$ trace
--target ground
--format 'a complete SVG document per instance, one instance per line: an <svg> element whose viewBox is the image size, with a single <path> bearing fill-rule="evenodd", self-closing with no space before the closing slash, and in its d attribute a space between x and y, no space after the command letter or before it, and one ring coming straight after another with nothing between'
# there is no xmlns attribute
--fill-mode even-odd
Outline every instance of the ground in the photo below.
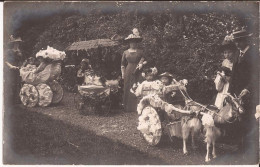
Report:
<svg viewBox="0 0 260 167"><path fill-rule="evenodd" d="M57 105L52 105L48 107L44 107L26 108L21 105L9 110L6 110L4 114L4 144L3 151L4 155L3 160L5 164L100 164L115 164L119 165L126 164L137 164L141 165L150 164L159 164L186 165L191 164L195 165L200 164L205 164L204 159L206 152L206 147L203 141L199 142L199 149L192 151L189 143L188 148L191 154L184 156L182 152L182 140L175 138L173 143L166 139L161 145L154 147L147 145L137 129L137 113L126 113L119 110L114 114L109 116L87 115L89 116L82 115L74 108L73 93L65 92L62 102ZM241 154L234 152L232 147L219 144L217 150L218 158L213 160L210 164L249 164Z"/></svg>

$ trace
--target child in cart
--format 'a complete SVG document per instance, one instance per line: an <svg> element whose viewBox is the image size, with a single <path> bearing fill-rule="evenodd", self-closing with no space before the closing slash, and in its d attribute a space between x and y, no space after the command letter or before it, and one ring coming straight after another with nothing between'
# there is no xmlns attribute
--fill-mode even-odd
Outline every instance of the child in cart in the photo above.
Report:
<svg viewBox="0 0 260 167"><path fill-rule="evenodd" d="M32 68L36 68L35 61L37 60L33 57L29 57L29 58L25 60L22 66L23 67Z"/></svg>
<svg viewBox="0 0 260 167"><path fill-rule="evenodd" d="M142 73L146 80L139 84L135 92L133 92L136 96L140 98L139 104L137 105L138 121L138 125L137 129L142 133L146 141L151 145L156 145L160 141L160 137L162 134L162 122L164 122L164 127L166 127L165 123L169 123L171 121L175 121L179 120L183 116L195 113L194 112L185 110L174 105L166 98L166 95L171 93L173 90L177 90L181 88L181 84L177 83L176 84L172 84L173 79L172 75L168 73L162 74L160 80L155 80L157 73L157 69L155 68L145 69L143 73ZM177 133L180 134L182 133Z"/></svg>
<svg viewBox="0 0 260 167"><path fill-rule="evenodd" d="M81 80L81 82L78 87L78 90L81 96L81 102L79 102L79 109L81 110L83 107L85 100L83 99L88 99L89 103L90 101L100 106L94 106L97 107L101 107L104 109L108 106L101 104L103 103L101 102L106 100L108 96L114 106L116 106L116 101L115 103L116 95L117 91L118 93L119 83L119 78L116 80L106 80L103 76L99 76L92 68L88 59L83 59L81 63L81 66L77 73L77 77Z"/></svg>
<svg viewBox="0 0 260 167"><path fill-rule="evenodd" d="M170 111L175 111L186 114L191 114L192 111L186 111L179 109L178 109L171 104L168 103L166 98L165 99L165 95L173 90L181 89L185 89L184 85L177 82L176 80L172 79L171 78L172 82L166 83L164 80L165 78L158 80L155 79L158 72L157 68L155 67L152 68L144 69L142 75L146 80L137 86L136 90L134 92L134 89L131 89L131 92L135 94L139 99L143 99L138 103L140 104L144 98L149 98L151 97L157 99L158 102L159 106L160 107L165 109L165 106L167 106L169 107L166 107L169 112L170 113L172 112ZM167 103L164 107L160 104L159 103L164 103L165 104ZM184 80L181 82L185 82Z"/></svg>
<svg viewBox="0 0 260 167"><path fill-rule="evenodd" d="M156 67L152 67L154 68L148 68L143 71L142 75L145 79L146 80L141 83L142 84L138 84L136 89L134 92L134 89L131 89L131 92L135 94L137 97L141 97L145 96L149 94L159 94L157 95L162 96L162 92L163 86L162 82L158 80L155 80L156 74L157 76L158 71ZM135 88L135 85L134 86Z"/></svg>
<svg viewBox="0 0 260 167"><path fill-rule="evenodd" d="M79 85L86 86L91 86L95 87L96 85L97 89L99 87L104 87L108 86L108 85L104 77L100 76L97 75L92 68L92 65L91 67L89 59L84 59L81 61L80 68L77 73L78 80Z"/></svg>
<svg viewBox="0 0 260 167"><path fill-rule="evenodd" d="M179 105L184 106L185 104L185 100L184 102L183 96L180 91L176 91L180 89L182 89L181 90L186 88L183 86L186 86L187 82L185 79L178 82L176 80L172 74L168 72L166 72L159 75L160 79L160 80L163 84L165 86L164 91L164 97L163 99L167 102L174 105Z"/></svg>

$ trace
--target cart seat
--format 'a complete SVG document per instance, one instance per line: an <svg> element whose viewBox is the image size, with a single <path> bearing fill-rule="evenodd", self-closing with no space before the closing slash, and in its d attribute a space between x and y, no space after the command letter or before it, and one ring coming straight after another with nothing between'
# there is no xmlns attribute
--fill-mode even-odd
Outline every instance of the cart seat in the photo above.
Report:
<svg viewBox="0 0 260 167"><path fill-rule="evenodd" d="M55 80L61 73L61 63L57 62L53 62L53 63L47 65L44 70L36 74L34 72L36 69L37 68L33 69L31 68L29 69L26 67L21 68L20 71L20 75L23 81L26 83L34 85L38 85L40 83L47 83L47 82Z"/></svg>

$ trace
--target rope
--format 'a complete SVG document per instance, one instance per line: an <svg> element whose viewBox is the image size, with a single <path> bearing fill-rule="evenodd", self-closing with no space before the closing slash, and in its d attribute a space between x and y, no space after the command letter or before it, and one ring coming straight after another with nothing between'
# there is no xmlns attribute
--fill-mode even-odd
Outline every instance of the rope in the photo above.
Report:
<svg viewBox="0 0 260 167"><path fill-rule="evenodd" d="M237 120L237 116L236 119L233 121L232 122L225 119L220 115L216 112L207 108L208 107L197 102L192 99L191 99L186 90L184 90L187 95L188 96L185 95L181 89L179 89L182 94L185 98L193 102L203 108L211 112L212 112L219 117L228 123L230 123L230 124L235 122ZM179 86L177 87L179 88Z"/></svg>

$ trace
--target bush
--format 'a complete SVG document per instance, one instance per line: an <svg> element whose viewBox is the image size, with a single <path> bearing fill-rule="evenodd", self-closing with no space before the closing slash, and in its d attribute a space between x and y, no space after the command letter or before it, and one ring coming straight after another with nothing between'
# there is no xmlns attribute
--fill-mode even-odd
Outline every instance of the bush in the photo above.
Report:
<svg viewBox="0 0 260 167"><path fill-rule="evenodd" d="M179 13L172 10L165 10L165 12L155 12L140 10L128 10L119 10L116 12L106 12L105 10L85 15L78 13L64 13L56 14L40 20L30 20L30 22L24 22L21 27L17 30L17 34L23 38L25 42L23 43L22 48L24 55L29 56L35 55L40 49L45 48L49 45L59 50L65 50L71 43L81 40L88 40L102 38L110 38L115 34L125 37L130 34L134 27L138 28L144 39L141 46L145 51L147 60L151 62L162 72L168 71L176 75L178 80L185 78L189 80L189 84L188 89L191 97L200 102L209 103L216 93L215 90L213 80L216 71L223 59L219 45L226 34L234 31L255 23L251 21L258 17L253 15L247 16L240 16L236 13L229 13L228 9L219 13L212 11L207 12ZM123 45L114 53L121 55L127 47ZM118 67L116 72L120 73L120 67ZM246 19L250 21L245 22Z"/></svg>

